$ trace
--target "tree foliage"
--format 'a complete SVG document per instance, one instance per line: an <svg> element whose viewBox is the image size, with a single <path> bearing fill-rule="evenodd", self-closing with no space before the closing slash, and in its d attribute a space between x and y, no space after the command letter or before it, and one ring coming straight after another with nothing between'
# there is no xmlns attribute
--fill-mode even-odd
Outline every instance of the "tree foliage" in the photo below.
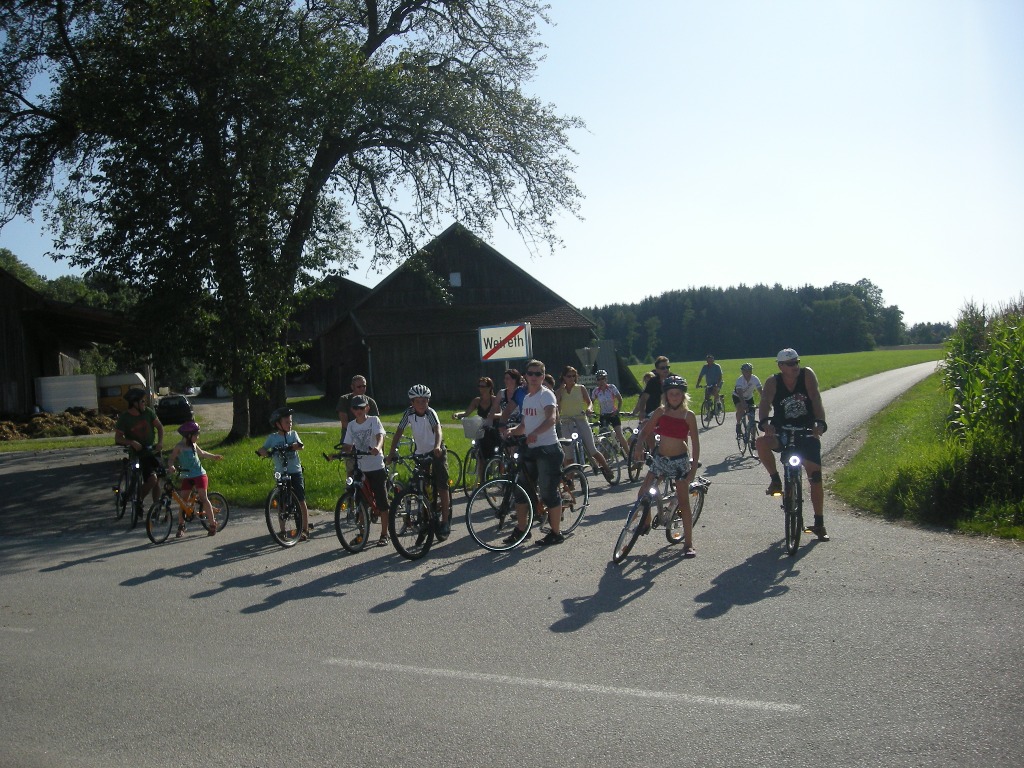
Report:
<svg viewBox="0 0 1024 768"><path fill-rule="evenodd" d="M870 350L878 346L905 343L905 332L899 307L883 305L881 289L866 279L854 284L835 283L822 289L806 285L795 289L764 285L717 288L706 287L672 291L629 305L619 304L586 310L607 338L615 340L624 356L650 360L652 355L664 354L676 360L699 359L710 353L720 357L765 356L791 345L805 355Z"/></svg>
<svg viewBox="0 0 1024 768"><path fill-rule="evenodd" d="M367 243L376 262L405 257L454 218L485 234L499 215L533 246L555 247L554 218L578 208L567 134L580 122L523 93L540 53L536 25L547 20L535 0L53 0L12 0L0 12L0 167L0 195L8 218L42 203L59 234L56 254L127 280L142 292L140 320L149 336L210 351L205 364L234 390L236 436L249 432L249 401L287 367L287 325L296 293L318 275L346 270Z"/></svg>

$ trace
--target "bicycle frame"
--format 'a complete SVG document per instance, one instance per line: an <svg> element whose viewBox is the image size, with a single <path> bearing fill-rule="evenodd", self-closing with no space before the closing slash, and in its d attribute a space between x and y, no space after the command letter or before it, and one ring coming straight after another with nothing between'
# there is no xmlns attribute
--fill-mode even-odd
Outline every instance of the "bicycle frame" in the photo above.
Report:
<svg viewBox="0 0 1024 768"><path fill-rule="evenodd" d="M781 460L783 467L783 484L782 507L784 514L784 526L785 546L789 556L795 556L799 546L800 538L804 528L802 513L802 473L803 459L797 448L797 439L802 436L813 434L813 430L803 427L784 425L778 439L782 445Z"/></svg>

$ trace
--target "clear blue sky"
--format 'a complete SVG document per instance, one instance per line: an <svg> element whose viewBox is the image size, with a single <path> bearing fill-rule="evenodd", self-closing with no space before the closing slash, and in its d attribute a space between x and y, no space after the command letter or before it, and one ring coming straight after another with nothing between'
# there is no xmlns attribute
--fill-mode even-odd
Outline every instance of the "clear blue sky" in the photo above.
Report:
<svg viewBox="0 0 1024 768"><path fill-rule="evenodd" d="M820 285L869 279L882 288L885 302L900 306L908 323L954 320L966 299L995 306L1024 292L1024 3L1019 0L759 0L650 0L632 5L610 0L551 0L552 27L542 29L548 56L528 90L585 120L589 129L574 136L583 221L563 220L557 230L566 248L533 260L516 234L496 228L489 241L578 307L630 301L688 286L749 284ZM0 232L0 243L46 276L60 275L62 267L41 258L49 243L34 225L18 222ZM371 286L383 277L363 267L350 277Z"/></svg>

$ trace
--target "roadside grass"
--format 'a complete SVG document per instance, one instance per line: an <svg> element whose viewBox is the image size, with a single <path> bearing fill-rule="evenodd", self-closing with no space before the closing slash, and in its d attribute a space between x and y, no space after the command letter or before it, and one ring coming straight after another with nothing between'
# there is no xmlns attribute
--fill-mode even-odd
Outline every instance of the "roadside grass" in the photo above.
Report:
<svg viewBox="0 0 1024 768"><path fill-rule="evenodd" d="M984 499L978 499L978 509L966 509L959 491L964 476L971 471L970 450L946 437L946 419L950 406L949 397L942 387L941 374L936 373L922 381L865 424L868 437L861 449L833 476L830 486L833 493L851 506L891 519L899 519L954 528L960 531L1024 540L1024 527L1014 522L1020 519L1019 505L1005 504L987 505Z"/></svg>

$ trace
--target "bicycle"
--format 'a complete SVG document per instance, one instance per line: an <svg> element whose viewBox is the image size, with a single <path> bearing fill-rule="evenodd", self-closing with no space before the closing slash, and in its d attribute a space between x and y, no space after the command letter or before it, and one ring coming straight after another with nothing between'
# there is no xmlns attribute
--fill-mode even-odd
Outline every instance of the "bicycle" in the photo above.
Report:
<svg viewBox="0 0 1024 768"><path fill-rule="evenodd" d="M131 503L132 511L129 521L129 529L134 529L138 523L144 516L143 501L141 495L141 489L146 482L141 473L141 459L145 454L154 455L152 446L146 446L136 455L127 447L123 448L122 466L117 485L112 489L115 495L115 519L120 520L124 515L129 503Z"/></svg>
<svg viewBox="0 0 1024 768"><path fill-rule="evenodd" d="M265 517L268 529L274 541L283 547L287 548L295 545L299 540L302 527L302 514L299 500L292 487L292 477L287 473L275 469L275 488L270 491L265 502ZM271 456L278 455L283 461L291 451L289 446L278 445L268 450Z"/></svg>
<svg viewBox="0 0 1024 768"><path fill-rule="evenodd" d="M634 428L623 428L631 433L628 442L628 455L626 461L628 479L632 482L638 480L643 469L648 460L650 453L646 445L639 442L639 435L641 430L638 426Z"/></svg>
<svg viewBox="0 0 1024 768"><path fill-rule="evenodd" d="M589 467L595 476L600 473L604 476L599 466L594 458L587 455L580 433L574 430L569 437L558 438L564 449L570 448L573 460L569 466L577 465L583 468ZM609 465L610 477L605 477L606 481L612 486L617 485L621 477L621 468L617 473ZM587 428L592 430L594 425L588 421ZM571 422L563 422L569 426L576 426Z"/></svg>
<svg viewBox="0 0 1024 768"><path fill-rule="evenodd" d="M754 410L748 403L746 413L741 417L740 428L740 432L736 437L737 445L741 457L745 452L752 457L756 456L756 450L757 428Z"/></svg>
<svg viewBox="0 0 1024 768"><path fill-rule="evenodd" d="M502 468L503 474L499 477L490 477L470 496L465 516L467 527L472 538L481 546L491 551L508 551L518 546L530 535L535 513L533 498L534 483L526 476L521 455L525 442L522 438L503 439L501 451L488 465L488 474ZM559 488L561 504L561 534L566 535L572 532L581 522L589 505L589 484L582 466L574 463L560 469ZM536 510L537 514L543 515L540 529L543 534L550 530L549 523L543 510ZM517 529L519 507L525 507L525 524L522 531ZM518 531L519 536L511 536L511 531Z"/></svg>
<svg viewBox="0 0 1024 768"><path fill-rule="evenodd" d="M626 461L613 428L609 426L602 428L600 422L591 422L590 426L594 434L595 446L604 458L607 466L611 472L613 480L609 480L609 485L614 486L621 482L623 465Z"/></svg>
<svg viewBox="0 0 1024 768"><path fill-rule="evenodd" d="M358 461L354 461L352 470L345 479L346 489L336 502L334 520L336 534L343 548L352 553L357 553L363 550L369 541L371 524L375 516L374 505L375 498L368 478L358 465ZM338 459L373 455L369 452L353 448L352 450L329 456L325 453L321 454L328 462ZM334 445L335 450L342 451L345 444Z"/></svg>
<svg viewBox="0 0 1024 768"><path fill-rule="evenodd" d="M713 418L718 425L724 424L725 414L724 406L720 397L716 396L713 392L713 388L709 388L699 384L697 388L705 388L705 394L701 409L701 422L705 429L709 428Z"/></svg>
<svg viewBox="0 0 1024 768"><path fill-rule="evenodd" d="M406 559L415 560L422 558L428 553L435 539L442 540L446 537L444 533L443 512L440 508L438 491L432 477L433 453L412 455L414 465L411 478L397 492L391 505L389 523L389 535L397 551Z"/></svg>
<svg viewBox="0 0 1024 768"><path fill-rule="evenodd" d="M157 476L164 478L162 495L150 506L146 520L146 533L153 544L161 544L168 538L174 523L178 518L171 507L172 500L176 502L183 518L182 527L197 518L205 530L210 531L210 522L206 513L202 510L202 506L195 488L191 489L186 497L182 497L166 470L160 469ZM207 496L212 506L217 532L223 530L230 518L230 510L226 498L218 492L208 492Z"/></svg>
<svg viewBox="0 0 1024 768"><path fill-rule="evenodd" d="M481 442L474 438L462 464L462 490L468 498L483 482L481 478L487 479L487 468L490 462L497 459L497 448L493 456L487 457L483 456Z"/></svg>
<svg viewBox="0 0 1024 768"><path fill-rule="evenodd" d="M666 539L672 545L679 543L684 537L683 520L678 507L678 501L673 482L667 478L659 478L642 497L637 499L627 515L625 523L613 549L613 562L618 566L624 561L641 535L646 535L649 531L664 526ZM706 476L698 476L689 484L689 491L692 525L696 525L702 511L706 495L711 482ZM652 514L652 507L656 507L649 528L643 529L644 518Z"/></svg>
<svg viewBox="0 0 1024 768"><path fill-rule="evenodd" d="M782 509L784 513L784 538L787 555L794 557L798 549L801 536L805 530L802 513L802 468L803 460L799 453L796 445L798 438L814 434L811 428L788 425L782 425L779 440L782 445L781 458L783 473Z"/></svg>

